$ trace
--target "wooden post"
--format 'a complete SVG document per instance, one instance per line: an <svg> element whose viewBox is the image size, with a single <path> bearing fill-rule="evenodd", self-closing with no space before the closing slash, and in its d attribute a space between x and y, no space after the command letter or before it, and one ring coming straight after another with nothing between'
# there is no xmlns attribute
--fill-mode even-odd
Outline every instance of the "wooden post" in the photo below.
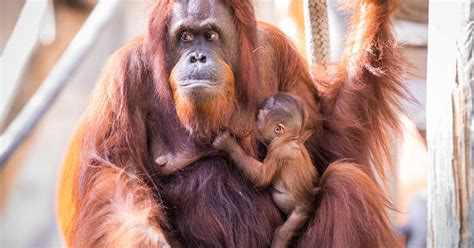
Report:
<svg viewBox="0 0 474 248"><path fill-rule="evenodd" d="M429 157L428 194L428 238L427 242L429 247L474 247L474 204L473 125L473 115L474 61L474 0L457 0L453 1L439 0L431 0L429 8L429 32L427 90L427 136Z"/></svg>

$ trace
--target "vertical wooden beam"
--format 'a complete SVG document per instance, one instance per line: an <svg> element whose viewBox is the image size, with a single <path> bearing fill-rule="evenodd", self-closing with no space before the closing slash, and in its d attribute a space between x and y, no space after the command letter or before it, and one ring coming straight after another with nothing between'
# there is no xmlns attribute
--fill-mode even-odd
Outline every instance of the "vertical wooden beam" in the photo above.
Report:
<svg viewBox="0 0 474 248"><path fill-rule="evenodd" d="M474 247L474 197L473 193L474 175L473 158L472 149L474 148L471 136L474 131L472 129L472 109L474 78L474 19L472 19L461 31L461 35L457 47L458 51L457 58L457 83L453 95L454 133L454 168L456 184L458 188L460 225L461 227L461 243L463 247ZM470 15L474 15L474 10ZM470 10L474 7L473 3Z"/></svg>
<svg viewBox="0 0 474 248"><path fill-rule="evenodd" d="M457 0L453 1L433 0L430 2L429 17L428 71L427 80L427 135L429 159L428 191L428 247L474 247L474 195L473 191L474 177L473 157L472 100L472 93L474 82L473 74L474 60L474 0Z"/></svg>

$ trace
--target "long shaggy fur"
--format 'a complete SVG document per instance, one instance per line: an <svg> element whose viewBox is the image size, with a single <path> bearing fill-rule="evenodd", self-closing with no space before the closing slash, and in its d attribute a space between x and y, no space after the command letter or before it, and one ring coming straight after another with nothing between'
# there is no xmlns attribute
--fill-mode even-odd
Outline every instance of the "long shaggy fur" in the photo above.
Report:
<svg viewBox="0 0 474 248"><path fill-rule="evenodd" d="M133 175L129 175L122 170L114 168L102 168L101 173L92 178L95 187L86 193L85 200L81 202L80 207L89 211L80 211L77 217L81 222L75 222L73 228L75 232L70 244L73 247L169 247L168 242L165 237L161 228L166 226L166 220L156 200L152 196L150 189L143 184L140 179ZM158 220L161 226L154 224Z"/></svg>
<svg viewBox="0 0 474 248"><path fill-rule="evenodd" d="M396 8L396 1L362 0L347 6L354 14L343 58L340 63L329 66L327 71L317 70L314 77L321 96L322 130L307 146L312 151L315 164L323 174L320 184L322 190L316 205L316 214L298 244L304 247L314 243L321 247L399 247L387 217L386 209L391 206L382 189L376 182L374 172L385 179L385 168L390 162L390 137L399 130L398 112L402 112L400 105L400 100L409 96L403 84L405 60L401 54L391 28L390 16ZM341 158L353 163L337 163Z"/></svg>
<svg viewBox="0 0 474 248"><path fill-rule="evenodd" d="M281 218L267 191L255 192L223 157L203 158L185 171L167 178L160 177L156 172L151 143L158 138L172 153L178 151L192 143L200 143L188 131L178 117L169 79L170 71L167 53L167 36L172 0L152 1L148 31L144 38L138 38L119 51L110 59L94 92L91 104L81 122L81 128L71 149L79 149L65 161L79 161L78 172L72 187L74 216L67 232L67 244L77 247L114 247L128 245L135 247L146 247L175 242L188 246L219 247L269 247L274 227L281 225ZM260 101L277 91L288 92L299 96L308 107L308 119L315 134L305 143L322 177L320 185L322 190L314 202L315 215L294 242L303 247L390 247L396 246L385 211L386 201L380 187L375 182L374 170L384 176L384 165L388 160L389 138L392 130L398 128L399 99L406 95L402 84L403 60L391 32L390 17L395 5L393 0L361 0L348 7L355 12L343 62L329 67L329 71L317 70L313 80L305 62L283 33L268 25L259 24L258 33L251 0L223 0L231 9L239 36L240 62L238 70L234 72L236 108L220 114L232 112L228 128L242 139L253 127L255 109ZM260 60L259 34L264 34L271 47L261 49L269 52L276 65L270 72L277 85L261 81L258 69ZM249 152L257 150L255 139L251 137L240 144ZM221 123L213 123L209 129L215 129ZM343 158L348 163L334 163Z"/></svg>
<svg viewBox="0 0 474 248"><path fill-rule="evenodd" d="M169 207L166 212L174 230L174 237L179 240L186 247L270 247L274 228L281 224L282 220L278 209L272 202L268 192L256 192L251 185L246 183L242 184L243 179L237 170L224 159L215 157L198 163L182 173L164 179L160 184L164 204Z"/></svg>
<svg viewBox="0 0 474 248"><path fill-rule="evenodd" d="M314 247L329 248L333 247L337 248L354 247L395 247L399 246L393 234L390 222L385 209L389 205L389 201L385 198L383 192L380 188L366 173L359 169L359 165L343 162L335 162L328 167L320 180L320 186L315 200L316 204L316 212L313 219L310 222L307 230L298 242L301 247Z"/></svg>
<svg viewBox="0 0 474 248"><path fill-rule="evenodd" d="M373 170L384 178L386 165L390 163L389 147L391 134L399 129L398 115L402 110L400 104L401 99L409 96L403 84L405 60L400 51L392 32L390 16L396 8L396 0L381 1L377 0L363 0L351 2L347 7L351 9L354 14L345 49L341 62L330 66L327 71L317 70L315 74L316 85L321 91L321 111L324 117L323 128L314 148L317 165L324 168L337 159L349 159L355 162L369 175L374 179Z"/></svg>

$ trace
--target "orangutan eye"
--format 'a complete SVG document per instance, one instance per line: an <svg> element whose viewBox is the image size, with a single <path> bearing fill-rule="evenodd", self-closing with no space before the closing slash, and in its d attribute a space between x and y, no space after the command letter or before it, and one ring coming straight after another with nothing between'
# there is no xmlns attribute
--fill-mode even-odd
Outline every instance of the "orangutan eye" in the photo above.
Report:
<svg viewBox="0 0 474 248"><path fill-rule="evenodd" d="M206 39L211 41L218 40L219 38L219 36L217 32L213 31L209 31L206 35Z"/></svg>
<svg viewBox="0 0 474 248"><path fill-rule="evenodd" d="M192 34L189 32L185 31L181 33L180 37L182 41L188 42L194 40L194 38L193 34Z"/></svg>

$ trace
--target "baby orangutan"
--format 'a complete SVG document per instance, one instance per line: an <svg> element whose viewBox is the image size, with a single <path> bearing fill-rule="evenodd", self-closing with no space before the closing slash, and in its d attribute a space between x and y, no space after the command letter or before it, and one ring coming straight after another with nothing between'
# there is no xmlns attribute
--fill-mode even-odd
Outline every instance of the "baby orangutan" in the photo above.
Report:
<svg viewBox="0 0 474 248"><path fill-rule="evenodd" d="M268 152L263 163L246 154L233 137L227 132L220 134L215 140L213 144L215 148L227 152L245 176L258 188L272 186L271 190L273 199L276 204L288 217L285 223L275 231L272 247L286 247L296 232L306 223L319 176L311 161L310 155L304 145L304 141L310 133L305 126L305 111L303 103L296 98L286 93L278 93L266 99L258 113L257 124L258 138L268 146Z"/></svg>

